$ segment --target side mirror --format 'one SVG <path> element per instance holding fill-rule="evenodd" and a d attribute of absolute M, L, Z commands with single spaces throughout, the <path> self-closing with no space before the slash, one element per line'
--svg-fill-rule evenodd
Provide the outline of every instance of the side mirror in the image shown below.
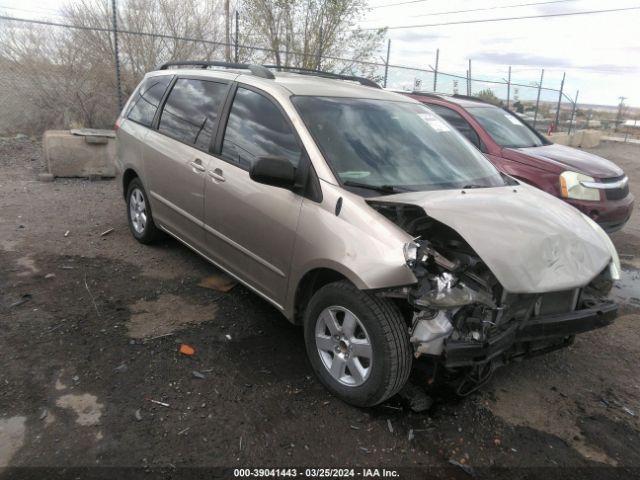
<path fill-rule="evenodd" d="M 249 170 L 250 179 L 260 183 L 290 190 L 294 188 L 296 179 L 296 169 L 287 159 L 280 157 L 258 157 Z"/>

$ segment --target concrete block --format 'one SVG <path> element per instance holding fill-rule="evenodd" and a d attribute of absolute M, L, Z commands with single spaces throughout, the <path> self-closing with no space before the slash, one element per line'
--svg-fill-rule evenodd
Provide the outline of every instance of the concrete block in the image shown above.
<path fill-rule="evenodd" d="M 50 174 L 56 177 L 115 177 L 115 166 L 116 146 L 114 133 L 108 130 L 103 134 L 90 131 L 85 134 L 79 133 L 73 134 L 69 131 L 52 130 L 44 132 L 43 143 L 44 157 Z"/>
<path fill-rule="evenodd" d="M 583 135 L 580 146 L 583 148 L 592 148 L 597 147 L 600 143 L 602 135 L 601 131 L 593 130 L 583 130 Z"/>
<path fill-rule="evenodd" d="M 546 137 L 554 143 L 556 143 L 562 145 L 569 145 L 570 139 L 568 134 L 563 132 L 555 132 L 551 135 Z"/>

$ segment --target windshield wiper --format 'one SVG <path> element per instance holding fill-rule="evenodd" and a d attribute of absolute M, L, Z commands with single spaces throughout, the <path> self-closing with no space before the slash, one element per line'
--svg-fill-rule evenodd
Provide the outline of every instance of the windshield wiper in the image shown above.
<path fill-rule="evenodd" d="M 345 186 L 354 187 L 359 188 L 368 189 L 370 190 L 389 194 L 398 193 L 403 190 L 401 190 L 394 186 L 390 185 L 375 185 L 357 182 L 348 180 L 341 183 Z"/>

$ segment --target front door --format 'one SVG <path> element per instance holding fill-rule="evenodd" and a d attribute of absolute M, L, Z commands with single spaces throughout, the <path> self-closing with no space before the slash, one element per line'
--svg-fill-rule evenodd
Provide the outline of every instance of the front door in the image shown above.
<path fill-rule="evenodd" d="M 205 184 L 205 225 L 208 254 L 221 265 L 239 276 L 257 290 L 279 304 L 284 302 L 302 197 L 288 190 L 260 184 L 250 179 L 248 170 L 257 157 L 272 156 L 287 158 L 296 168 L 302 156 L 302 149 L 291 125 L 284 113 L 271 98 L 256 90 L 240 86 L 237 90 L 230 112 L 219 158 L 212 157 Z"/>
<path fill-rule="evenodd" d="M 229 83 L 189 77 L 177 79 L 171 90 L 160 115 L 157 130 L 151 130 L 147 138 L 144 155 L 145 165 L 145 174 L 148 180 L 154 218 L 161 225 L 195 248 L 202 249 L 205 242 L 204 223 L 204 193 L 206 172 L 210 165 L 209 148 L 217 127 L 217 121 L 229 89 Z"/>

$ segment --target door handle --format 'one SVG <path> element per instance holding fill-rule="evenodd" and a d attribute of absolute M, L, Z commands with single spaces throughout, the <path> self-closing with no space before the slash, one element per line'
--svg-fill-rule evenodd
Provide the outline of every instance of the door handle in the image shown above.
<path fill-rule="evenodd" d="M 190 166 L 191 165 L 194 172 L 203 172 L 207 169 L 201 164 L 200 160 L 197 160 L 190 162 Z"/>
<path fill-rule="evenodd" d="M 210 170 L 207 172 L 210 177 L 220 182 L 224 182 L 226 180 L 221 169 L 219 168 L 214 169 L 216 170 Z"/>

